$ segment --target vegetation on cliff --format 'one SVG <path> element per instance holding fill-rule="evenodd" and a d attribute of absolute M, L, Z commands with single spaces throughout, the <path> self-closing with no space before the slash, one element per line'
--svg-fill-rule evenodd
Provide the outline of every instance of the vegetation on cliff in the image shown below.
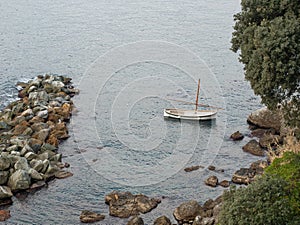
<path fill-rule="evenodd" d="M 240 50 L 240 60 L 244 65 L 245 75 L 246 79 L 250 82 L 255 94 L 260 95 L 263 103 L 271 109 L 275 109 L 279 104 L 283 106 L 283 111 L 288 125 L 300 128 L 300 53 L 300 2 L 297 0 L 284 0 L 280 1 L 274 0 L 269 1 L 243 0 L 241 1 L 242 11 L 234 15 L 235 23 L 232 41 L 232 49 L 235 53 Z"/>

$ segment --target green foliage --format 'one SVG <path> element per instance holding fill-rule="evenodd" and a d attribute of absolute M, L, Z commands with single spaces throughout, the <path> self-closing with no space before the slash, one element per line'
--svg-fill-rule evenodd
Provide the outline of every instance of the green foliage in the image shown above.
<path fill-rule="evenodd" d="M 290 125 L 300 127 L 300 54 L 300 20 L 299 16 L 300 10 L 300 0 L 241 0 L 242 11 L 234 16 L 235 22 L 234 30 L 232 40 L 232 49 L 235 53 L 240 50 L 240 61 L 244 64 L 245 76 L 250 82 L 255 93 L 261 96 L 262 102 L 272 109 L 276 108 L 279 103 L 284 107 L 285 117 Z"/>
<path fill-rule="evenodd" d="M 290 204 L 289 197 L 290 193 L 287 182 L 283 179 L 271 176 L 263 176 L 255 182 L 251 184 L 246 188 L 232 188 L 223 194 L 223 203 L 222 210 L 219 216 L 219 221 L 221 225 L 243 225 L 247 224 L 252 225 L 270 225 L 285 224 L 290 225 L 295 224 L 295 225 L 300 223 L 300 216 L 298 215 Z"/>
<path fill-rule="evenodd" d="M 285 152 L 282 158 L 278 158 L 274 160 L 272 164 L 266 169 L 265 173 L 267 174 L 274 175 L 283 179 L 287 182 L 287 187 L 290 191 L 290 195 L 289 197 L 290 203 L 295 210 L 300 216 L 300 154 L 292 153 L 294 152 Z"/>

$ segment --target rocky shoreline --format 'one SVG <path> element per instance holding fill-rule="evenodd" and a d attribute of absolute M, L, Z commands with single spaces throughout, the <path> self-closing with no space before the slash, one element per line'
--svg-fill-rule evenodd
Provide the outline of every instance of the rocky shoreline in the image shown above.
<path fill-rule="evenodd" d="M 12 196 L 25 192 L 34 191 L 46 185 L 48 181 L 72 176 L 70 172 L 66 170 L 70 165 L 62 160 L 62 153 L 58 152 L 59 143 L 69 137 L 67 125 L 72 115 L 73 103 L 71 99 L 79 91 L 72 86 L 71 79 L 63 76 L 46 75 L 37 77 L 26 83 L 18 83 L 20 99 L 7 106 L 0 114 L 0 207 L 12 203 Z M 242 147 L 244 152 L 261 157 L 267 156 L 267 148 L 274 148 L 283 141 L 286 133 L 282 125 L 282 119 L 279 114 L 273 113 L 266 109 L 260 109 L 250 115 L 247 120 L 250 125 L 252 140 Z M 128 192 L 120 192 L 115 191 L 105 196 L 105 202 L 109 207 L 109 215 L 121 218 L 129 218 L 128 225 L 139 225 L 144 224 L 143 219 L 138 215 L 146 213 L 157 207 L 162 200 L 148 197 L 141 194 L 135 195 Z M 215 199 L 209 199 L 202 206 L 195 200 L 185 202 L 174 209 L 173 215 L 178 224 L 203 225 L 211 225 L 218 224 L 218 215 L 222 207 L 222 195 Z M 215 187 L 219 185 L 227 189 L 231 184 L 242 185 L 247 185 L 255 180 L 269 164 L 266 160 L 257 160 L 248 168 L 242 168 L 235 172 L 230 181 L 224 180 L 220 182 L 215 175 L 207 178 L 204 182 L 207 186 Z M 79 220 L 84 223 L 90 223 L 103 220 L 106 216 L 83 209 Z M 172 225 L 170 219 L 162 215 L 153 222 L 157 225 Z M 0 222 L 10 218 L 9 210 L 0 210 Z M 245 136 L 238 131 L 229 137 L 234 141 L 241 141 Z M 184 168 L 185 172 L 191 172 L 204 167 L 200 165 Z M 209 170 L 222 173 L 224 170 L 209 166 Z"/>
<path fill-rule="evenodd" d="M 62 162 L 62 153 L 58 152 L 59 143 L 69 137 L 68 132 L 67 125 L 72 114 L 73 104 L 71 98 L 79 92 L 71 85 L 71 79 L 63 76 L 46 75 L 37 77 L 27 83 L 21 82 L 17 84 L 19 91 L 18 95 L 20 99 L 8 105 L 4 110 L 0 112 L 0 206 L 12 203 L 11 197 L 21 192 L 33 191 L 46 185 L 49 180 L 56 178 L 65 178 L 73 175 L 64 169 L 71 165 Z"/>

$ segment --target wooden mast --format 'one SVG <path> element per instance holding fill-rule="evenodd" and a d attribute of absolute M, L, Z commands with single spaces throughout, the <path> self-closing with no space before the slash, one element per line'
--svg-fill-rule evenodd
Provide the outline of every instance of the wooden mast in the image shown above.
<path fill-rule="evenodd" d="M 198 81 L 198 85 L 196 99 L 196 104 L 195 111 L 197 111 L 198 107 L 198 100 L 199 96 L 200 84 L 200 78 Z"/>

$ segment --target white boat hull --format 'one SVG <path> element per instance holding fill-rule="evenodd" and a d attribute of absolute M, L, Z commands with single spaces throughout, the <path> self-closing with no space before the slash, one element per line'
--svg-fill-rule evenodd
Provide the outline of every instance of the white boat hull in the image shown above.
<path fill-rule="evenodd" d="M 211 120 L 216 118 L 217 111 L 209 110 L 193 110 L 175 109 L 164 109 L 164 117 L 179 119 L 190 120 Z"/>

